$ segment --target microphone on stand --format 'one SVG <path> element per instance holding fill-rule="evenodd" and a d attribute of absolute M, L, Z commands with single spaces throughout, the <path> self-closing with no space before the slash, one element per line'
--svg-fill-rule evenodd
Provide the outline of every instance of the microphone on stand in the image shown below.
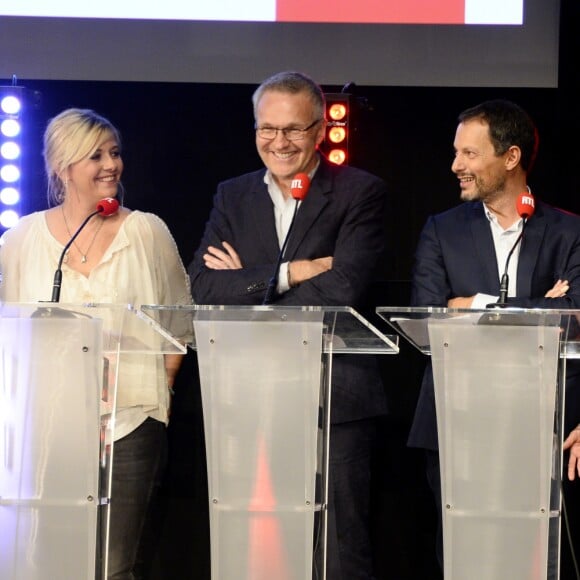
<path fill-rule="evenodd" d="M 94 216 L 99 214 L 104 217 L 108 217 L 115 214 L 118 210 L 119 206 L 119 202 L 116 198 L 108 197 L 99 201 L 96 206 L 96 210 L 88 215 L 78 228 L 64 247 L 59 259 L 57 269 L 54 275 L 51 303 L 58 303 L 60 299 L 60 293 L 62 281 L 62 264 L 65 256 L 68 250 L 74 241 L 87 224 Z"/>
<path fill-rule="evenodd" d="M 534 214 L 535 208 L 535 201 L 533 195 L 528 192 L 523 192 L 518 197 L 516 201 L 516 208 L 518 213 L 523 220 L 522 230 L 509 252 L 506 261 L 504 271 L 500 284 L 500 295 L 497 302 L 492 304 L 487 305 L 487 307 L 503 307 L 507 306 L 507 300 L 509 281 L 508 268 L 511 257 L 514 251 L 522 239 L 529 218 Z"/>
<path fill-rule="evenodd" d="M 299 206 L 299 202 L 303 200 L 306 196 L 310 187 L 310 179 L 306 173 L 298 173 L 293 177 L 291 184 L 291 195 L 296 201 L 292 218 L 280 251 L 278 257 L 274 273 L 270 280 L 263 300 L 262 305 L 269 305 L 277 288 L 279 271 L 287 244 L 292 230 Z"/>

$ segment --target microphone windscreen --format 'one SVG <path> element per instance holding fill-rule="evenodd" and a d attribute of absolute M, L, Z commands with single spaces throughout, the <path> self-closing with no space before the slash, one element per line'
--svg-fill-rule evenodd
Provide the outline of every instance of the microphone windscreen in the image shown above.
<path fill-rule="evenodd" d="M 310 179 L 306 173 L 298 173 L 293 177 L 291 184 L 291 194 L 294 199 L 299 200 L 303 200 L 306 196 L 308 192 L 310 185 Z"/>
<path fill-rule="evenodd" d="M 516 206 L 519 216 L 525 219 L 529 219 L 534 213 L 535 209 L 535 202 L 534 198 L 532 194 L 528 192 L 522 192 L 518 197 L 516 202 Z"/>
<path fill-rule="evenodd" d="M 112 197 L 104 198 L 97 203 L 96 209 L 102 216 L 107 217 L 113 215 L 117 212 L 119 207 L 119 203 L 117 199 Z"/>

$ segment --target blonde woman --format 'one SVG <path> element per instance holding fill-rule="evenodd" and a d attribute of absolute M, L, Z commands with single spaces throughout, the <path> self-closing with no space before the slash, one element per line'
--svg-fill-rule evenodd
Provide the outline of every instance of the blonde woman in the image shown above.
<path fill-rule="evenodd" d="M 65 245 L 102 198 L 117 196 L 121 188 L 123 165 L 119 132 L 109 121 L 90 109 L 67 109 L 49 122 L 44 135 L 44 156 L 48 182 L 50 208 L 23 217 L 18 225 L 4 234 L 0 251 L 0 300 L 16 302 L 50 301 L 54 273 Z M 181 362 L 181 355 L 152 356 L 131 354 L 123 355 L 117 395 L 109 551 L 109 578 L 126 580 L 137 578 L 134 566 L 147 509 L 166 458 L 166 428 L 172 383 Z M 97 215 L 91 219 L 67 251 L 62 264 L 63 275 L 60 301 L 66 303 L 191 304 L 189 282 L 173 238 L 164 222 L 155 215 L 120 207 L 117 213 L 108 217 Z"/>

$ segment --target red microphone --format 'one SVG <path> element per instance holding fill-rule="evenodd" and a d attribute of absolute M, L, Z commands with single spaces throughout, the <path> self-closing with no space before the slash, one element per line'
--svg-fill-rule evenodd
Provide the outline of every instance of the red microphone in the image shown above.
<path fill-rule="evenodd" d="M 117 212 L 120 204 L 116 198 L 108 197 L 100 200 L 96 205 L 96 210 L 89 214 L 81 224 L 64 247 L 59 260 L 54 276 L 51 302 L 59 302 L 62 282 L 62 264 L 65 256 L 68 250 L 76 238 L 91 219 L 96 215 L 100 215 L 104 217 L 109 217 Z"/>
<path fill-rule="evenodd" d="M 522 229 L 520 233 L 508 254 L 506 260 L 504 272 L 500 281 L 500 294 L 497 303 L 487 306 L 498 307 L 496 306 L 505 307 L 507 304 L 507 299 L 509 282 L 508 267 L 511 257 L 517 246 L 521 243 L 528 220 L 534 214 L 535 208 L 535 201 L 533 195 L 528 191 L 519 194 L 516 203 L 516 208 L 519 215 L 523 220 Z"/>
<path fill-rule="evenodd" d="M 298 173 L 293 177 L 291 184 L 291 194 L 293 198 L 300 201 L 305 199 L 306 196 L 310 187 L 310 179 L 306 173 Z"/>
<path fill-rule="evenodd" d="M 270 304 L 274 296 L 277 286 L 279 273 L 285 250 L 289 240 L 298 210 L 299 202 L 305 199 L 310 187 L 310 179 L 306 173 L 297 173 L 293 178 L 291 182 L 291 195 L 296 201 L 292 218 L 287 232 L 281 247 L 273 274 L 269 281 L 263 300 L 262 304 L 266 305 Z"/>
<path fill-rule="evenodd" d="M 104 217 L 108 217 L 117 213 L 119 207 L 119 203 L 117 199 L 111 197 L 107 197 L 99 201 L 96 206 L 97 211 L 100 215 Z"/>
<path fill-rule="evenodd" d="M 535 200 L 532 194 L 526 191 L 519 194 L 519 195 L 516 201 L 516 205 L 517 211 L 520 217 L 524 219 L 528 219 L 534 214 L 535 210 Z"/>

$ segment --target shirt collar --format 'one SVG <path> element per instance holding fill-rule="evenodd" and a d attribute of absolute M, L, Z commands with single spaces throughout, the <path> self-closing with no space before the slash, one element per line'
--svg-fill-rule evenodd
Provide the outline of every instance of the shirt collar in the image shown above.
<path fill-rule="evenodd" d="M 267 184 L 270 191 L 274 188 L 280 191 L 280 190 L 273 177 L 269 169 L 267 169 L 264 178 L 264 182 Z M 321 156 L 317 155 L 317 161 L 315 167 L 307 174 L 311 182 L 320 165 L 320 157 Z"/>
<path fill-rule="evenodd" d="M 521 231 L 523 224 L 523 219 L 521 218 L 516 221 L 509 227 L 504 230 L 500 225 L 498 221 L 497 217 L 489 208 L 483 201 L 483 204 L 485 215 L 488 220 L 492 226 L 498 228 L 503 231 L 508 232 Z"/>

